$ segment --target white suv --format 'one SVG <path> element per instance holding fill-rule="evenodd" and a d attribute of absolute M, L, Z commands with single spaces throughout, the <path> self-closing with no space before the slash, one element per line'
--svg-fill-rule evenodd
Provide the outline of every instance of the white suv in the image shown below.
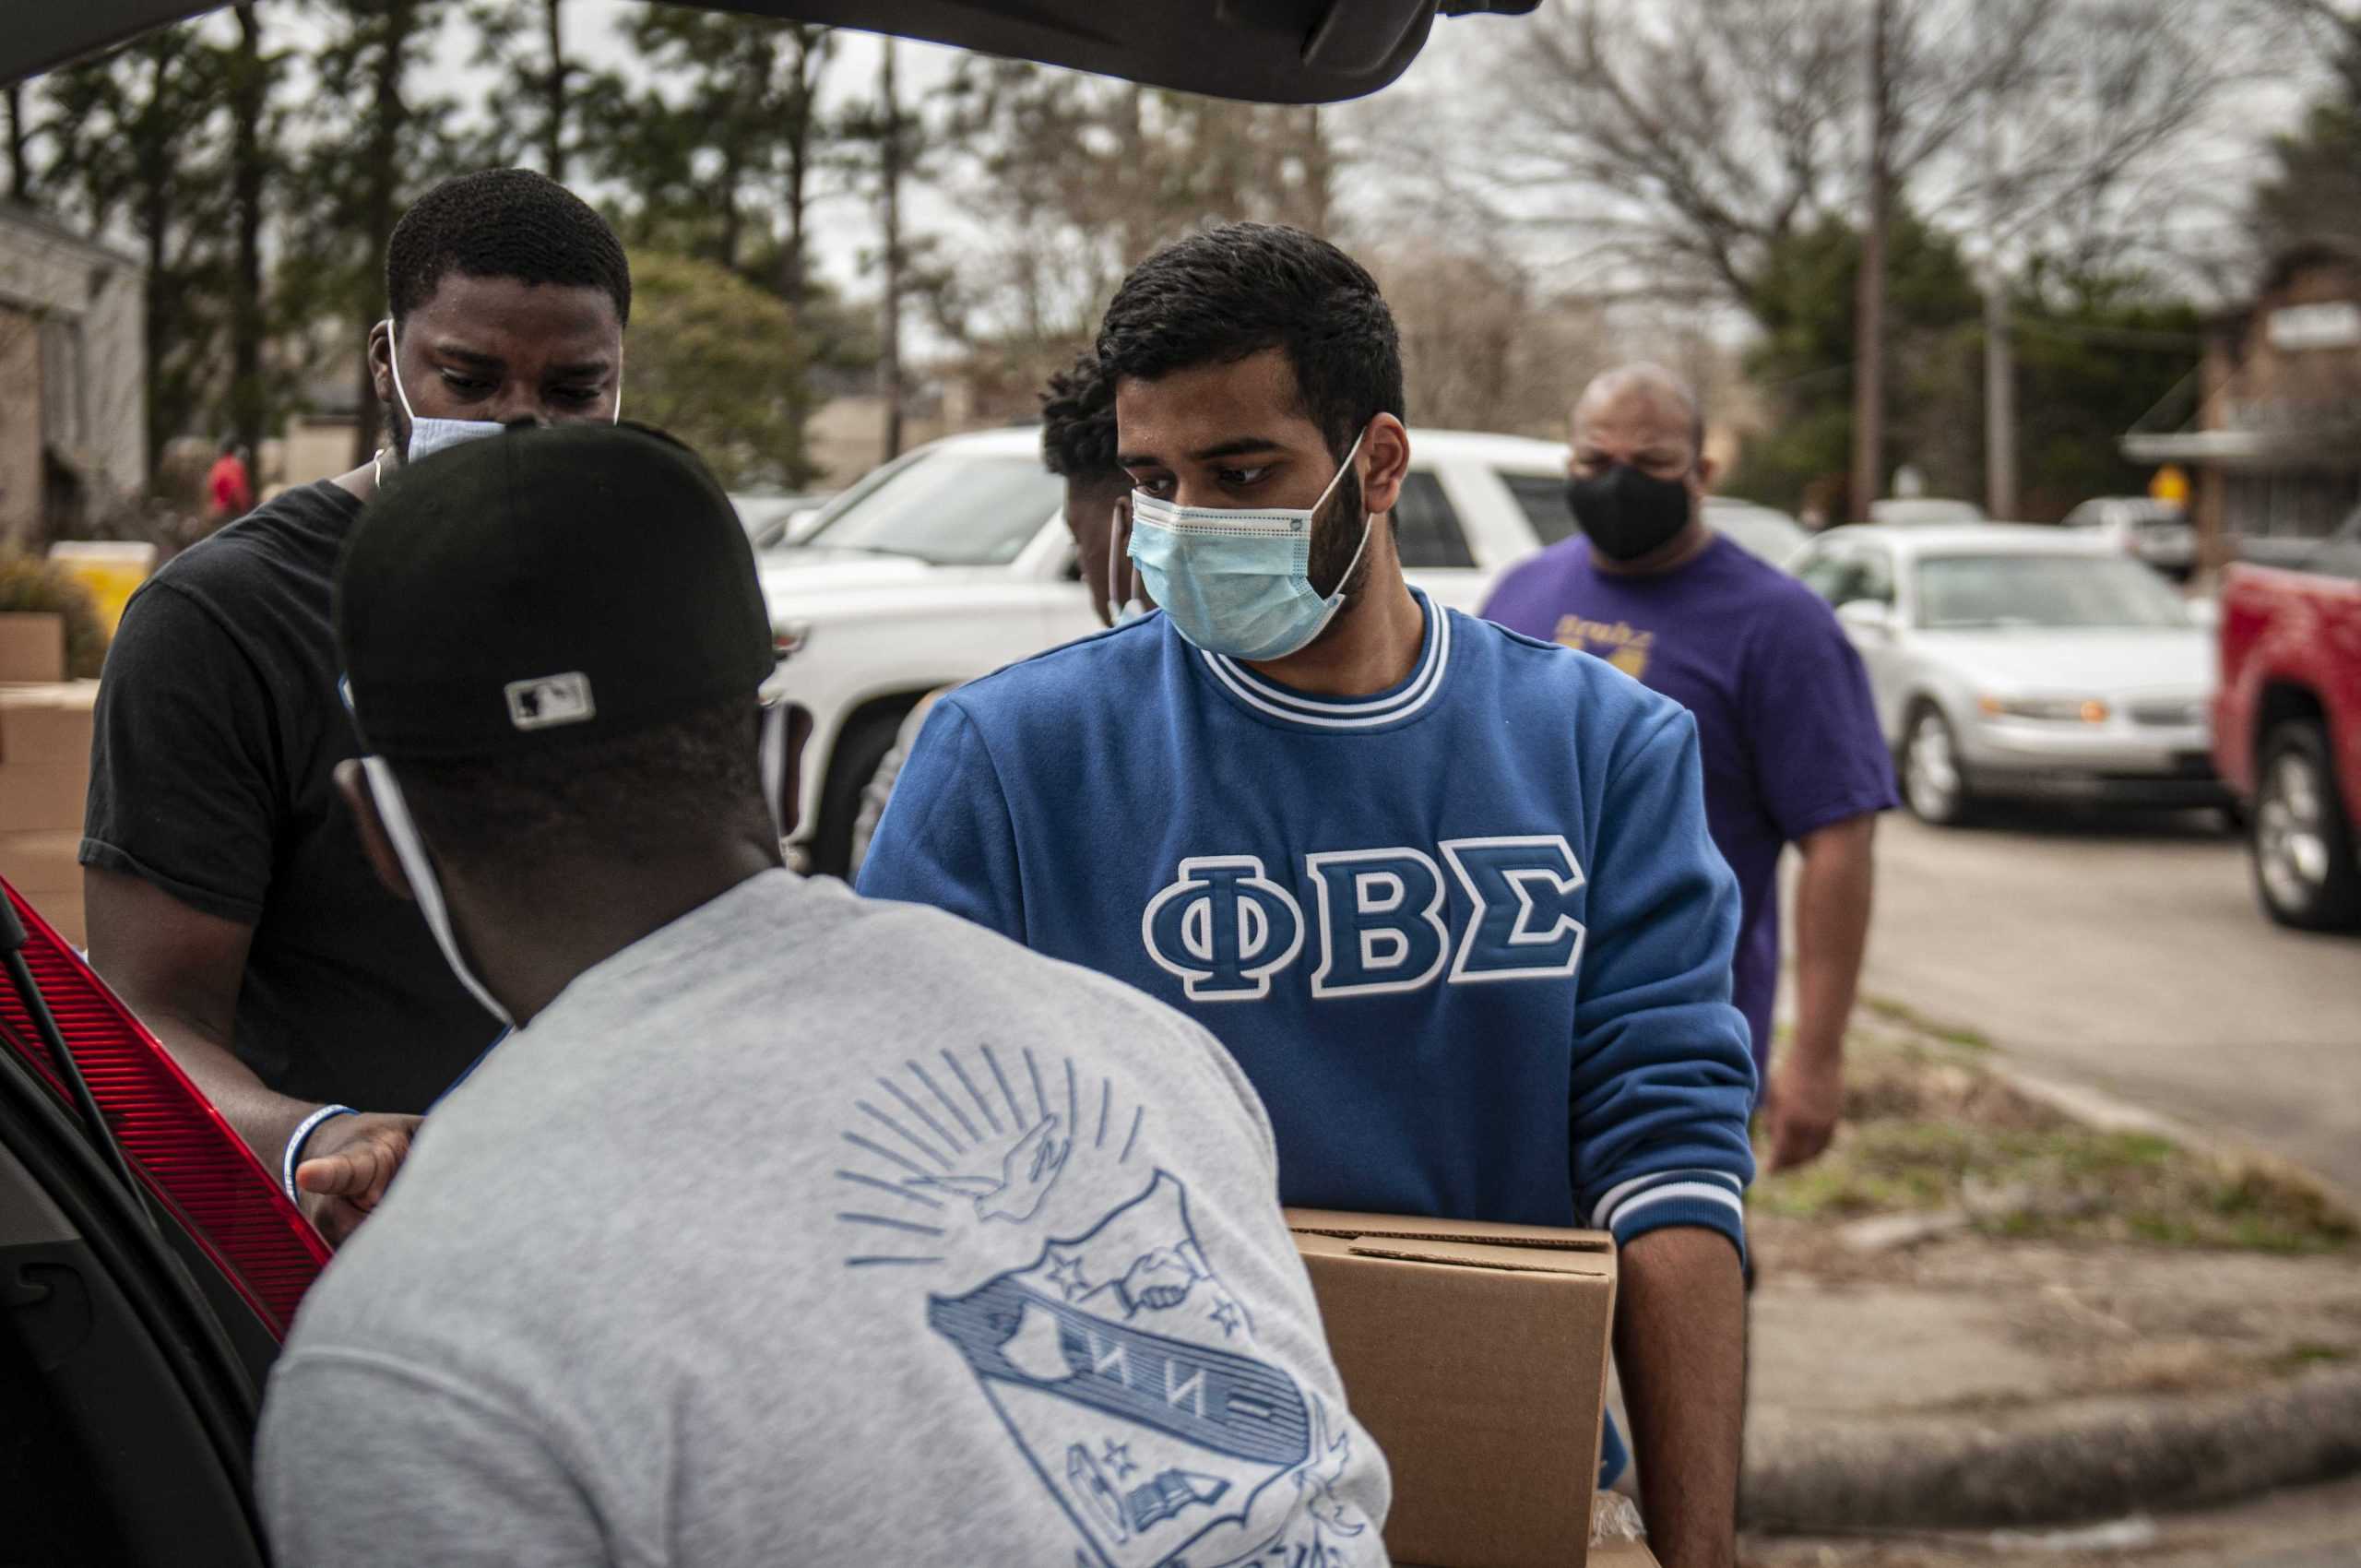
<path fill-rule="evenodd" d="M 944 438 L 883 467 L 832 501 L 793 544 L 762 555 L 762 579 L 793 696 L 815 715 L 801 779 L 804 810 L 795 844 L 809 870 L 843 874 L 862 793 L 910 709 L 927 692 L 977 677 L 1097 628 L 1062 514 L 1064 482 L 1043 469 L 1038 427 L 1017 427 Z M 1572 529 L 1564 498 L 1565 448 L 1557 443 L 1491 434 L 1413 431 L 1411 468 L 1393 517 L 1407 575 L 1445 604 L 1473 612 L 1501 569 Z"/>

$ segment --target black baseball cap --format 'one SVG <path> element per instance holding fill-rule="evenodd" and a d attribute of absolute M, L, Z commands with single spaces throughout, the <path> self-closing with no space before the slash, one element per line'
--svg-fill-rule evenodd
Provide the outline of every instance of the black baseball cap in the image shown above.
<path fill-rule="evenodd" d="M 354 713 L 367 749 L 393 760 L 481 760 L 623 735 L 742 695 L 750 704 L 775 667 L 774 642 L 748 540 L 725 493 L 689 447 L 658 430 L 629 423 L 519 427 L 450 448 L 399 470 L 364 509 L 346 546 L 336 585 L 335 624 Z"/>

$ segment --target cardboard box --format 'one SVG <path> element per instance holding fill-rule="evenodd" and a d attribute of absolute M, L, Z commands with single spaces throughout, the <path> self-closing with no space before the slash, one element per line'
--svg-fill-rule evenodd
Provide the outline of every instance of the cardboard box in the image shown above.
<path fill-rule="evenodd" d="M 1616 1279 L 1613 1242 L 1606 1232 L 1292 1209 L 1287 1217 L 1310 1275 L 1350 1408 L 1389 1457 L 1394 1488 L 1385 1542 L 1395 1562 L 1428 1568 L 1583 1568 L 1596 1478 Z"/>
<path fill-rule="evenodd" d="M 0 687 L 0 834 L 80 828 L 85 814 L 97 681 Z"/>
<path fill-rule="evenodd" d="M 0 613 L 0 683 L 63 683 L 66 673 L 64 616 L 53 612 L 15 612 Z"/>
<path fill-rule="evenodd" d="M 79 829 L 0 833 L 0 876 L 71 943 L 79 948 L 87 944 L 80 866 L 78 862 Z"/>
<path fill-rule="evenodd" d="M 1618 1541 L 1597 1545 L 1590 1548 L 1587 1568 L 1661 1568 L 1644 1541 Z"/>

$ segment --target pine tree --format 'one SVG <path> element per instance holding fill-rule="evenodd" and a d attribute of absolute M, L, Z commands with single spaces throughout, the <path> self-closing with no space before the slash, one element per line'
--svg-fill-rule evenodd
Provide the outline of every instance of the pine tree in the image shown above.
<path fill-rule="evenodd" d="M 470 149 L 471 161 L 486 167 L 534 162 L 552 179 L 564 184 L 574 171 L 575 156 L 584 147 L 587 110 L 598 99 L 592 73 L 567 56 L 564 0 L 477 0 L 466 13 L 479 38 L 476 64 L 493 68 L 502 79 L 484 103 L 491 121 L 481 142 Z"/>
<path fill-rule="evenodd" d="M 267 319 L 262 272 L 262 242 L 268 189 L 282 170 L 277 137 L 278 121 L 269 105 L 279 61 L 263 49 L 261 26 L 255 5 L 236 6 L 237 42 L 221 54 L 224 94 L 231 123 L 228 172 L 235 244 L 228 270 L 231 377 L 229 392 L 229 424 L 237 440 L 251 450 L 258 448 L 269 422 L 271 399 L 264 367 Z"/>
<path fill-rule="evenodd" d="M 150 472 L 167 440 L 196 430 L 218 386 L 216 349 L 224 257 L 218 239 L 226 225 L 226 118 L 219 100 L 219 61 L 198 24 L 184 24 L 153 31 L 131 44 L 60 73 L 44 82 L 57 148 L 52 170 L 60 196 L 94 233 L 116 228 L 136 236 L 146 270 L 147 447 Z"/>
<path fill-rule="evenodd" d="M 317 85 L 304 154 L 291 175 L 288 209 L 303 217 L 287 227 L 278 279 L 282 320 L 322 327 L 314 350 L 332 362 L 350 365 L 357 378 L 354 462 L 365 461 L 378 445 L 381 415 L 362 347 L 371 327 L 387 314 L 381 270 L 386 244 L 404 205 L 457 165 L 446 126 L 452 105 L 444 98 L 417 92 L 413 75 L 427 60 L 450 7 L 446 0 L 334 0 L 318 7 L 328 25 L 328 40 L 315 61 Z"/>

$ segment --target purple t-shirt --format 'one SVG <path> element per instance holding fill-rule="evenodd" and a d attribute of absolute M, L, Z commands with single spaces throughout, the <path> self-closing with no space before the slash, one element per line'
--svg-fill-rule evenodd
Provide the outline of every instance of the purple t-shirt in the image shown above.
<path fill-rule="evenodd" d="M 1749 1022 L 1758 1071 L 1767 1066 L 1780 949 L 1776 869 L 1783 847 L 1827 826 L 1897 805 L 1890 754 L 1880 732 L 1863 665 L 1828 605 L 1808 588 L 1723 537 L 1675 572 L 1649 576 L 1622 576 L 1596 570 L 1587 540 L 1578 533 L 1513 568 L 1493 589 L 1482 614 L 1513 630 L 1596 655 L 1691 709 L 1699 728 L 1709 830 L 1740 884 L 1742 921 L 1733 968 L 1733 999 Z"/>

